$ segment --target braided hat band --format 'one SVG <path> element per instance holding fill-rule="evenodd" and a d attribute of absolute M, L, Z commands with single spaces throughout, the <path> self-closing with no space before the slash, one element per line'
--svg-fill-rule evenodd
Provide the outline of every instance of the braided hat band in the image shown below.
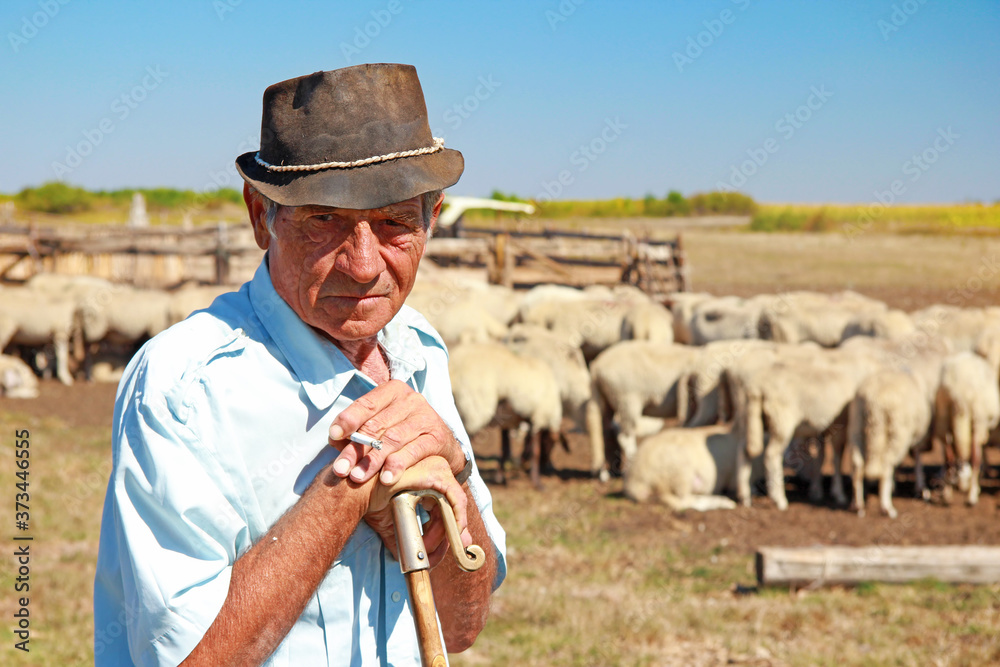
<path fill-rule="evenodd" d="M 316 171 L 330 169 L 346 169 L 404 158 L 435 153 L 444 149 L 444 138 L 434 137 L 432 146 L 409 150 L 390 153 L 348 162 L 341 162 L 333 161 L 324 163 L 308 165 L 273 165 L 263 160 L 260 156 L 259 151 L 254 156 L 256 163 L 268 170 L 274 172 Z"/>

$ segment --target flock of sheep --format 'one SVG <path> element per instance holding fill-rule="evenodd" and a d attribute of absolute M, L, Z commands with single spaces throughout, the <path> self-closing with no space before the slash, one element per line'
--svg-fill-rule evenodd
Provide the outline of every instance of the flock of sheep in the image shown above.
<path fill-rule="evenodd" d="M 855 293 L 828 294 L 797 292 L 742 298 L 680 292 L 665 307 L 631 286 L 575 288 L 546 284 L 525 292 L 458 278 L 452 272 L 423 270 L 407 303 L 423 313 L 448 344 L 455 403 L 471 436 L 490 425 L 502 427 L 501 476 L 510 457 L 510 433 L 520 428 L 536 486 L 551 450 L 570 428 L 587 432 L 591 448 L 591 472 L 605 479 L 613 472 L 622 472 L 626 495 L 638 501 L 660 501 L 677 510 L 736 507 L 728 492 L 749 506 L 753 483 L 762 480 L 777 508 L 786 509 L 784 470 L 787 463 L 808 473 L 811 499 L 823 498 L 821 469 L 827 442 L 834 454 L 834 475 L 830 493 L 836 502 L 847 505 L 842 472 L 844 451 L 849 445 L 855 510 L 864 515 L 864 481 L 878 480 L 881 511 L 892 517 L 893 472 L 908 454 L 915 460 L 918 492 L 928 494 L 920 457 L 937 441 L 945 453 L 944 490 L 948 497 L 956 487 L 970 505 L 978 501 L 983 448 L 1000 420 L 1000 309 L 935 305 L 909 314 Z M 0 288 L 0 349 L 18 349 L 22 356 L 0 356 L 0 396 L 37 396 L 36 370 L 50 372 L 67 384 L 77 377 L 115 380 L 101 354 L 115 348 L 131 355 L 136 346 L 231 288 L 186 286 L 174 291 L 142 290 L 90 277 L 39 274 L 22 286 Z M 678 427 L 664 428 L 664 419 L 675 419 Z"/>
<path fill-rule="evenodd" d="M 1000 421 L 1000 308 L 966 308 L 940 304 L 909 314 L 853 292 L 830 294 L 795 292 L 744 298 L 680 292 L 665 307 L 633 288 L 539 286 L 525 293 L 431 274 L 419 281 L 409 301 L 439 330 L 451 350 L 450 367 L 457 407 L 471 435 L 490 424 L 503 428 L 504 462 L 509 456 L 509 430 L 521 423 L 535 483 L 548 451 L 563 435 L 566 425 L 589 433 L 593 475 L 623 474 L 626 494 L 637 501 L 660 501 L 677 510 L 736 507 L 728 492 L 749 507 L 754 480 L 762 481 L 778 510 L 787 508 L 784 473 L 787 464 L 807 475 L 812 500 L 823 499 L 822 465 L 827 442 L 834 455 L 834 476 L 829 492 L 838 504 L 848 505 L 842 472 L 845 449 L 850 448 L 854 508 L 863 516 L 865 480 L 878 480 L 881 511 L 894 518 L 892 498 L 894 470 L 908 454 L 915 460 L 918 493 L 930 497 L 920 458 L 937 441 L 947 462 L 942 480 L 947 499 L 956 487 L 970 505 L 977 502 L 984 447 Z M 664 428 L 664 420 L 672 417 L 680 427 Z"/>
<path fill-rule="evenodd" d="M 89 276 L 41 273 L 31 278 L 24 285 L 0 287 L 0 351 L 16 351 L 21 354 L 0 354 L 0 396 L 30 398 L 38 396 L 38 374 L 53 375 L 65 384 L 72 384 L 75 376 L 102 381 L 117 381 L 126 362 L 142 343 L 195 310 L 209 305 L 214 298 L 232 287 L 185 285 L 174 291 L 136 288 Z"/>

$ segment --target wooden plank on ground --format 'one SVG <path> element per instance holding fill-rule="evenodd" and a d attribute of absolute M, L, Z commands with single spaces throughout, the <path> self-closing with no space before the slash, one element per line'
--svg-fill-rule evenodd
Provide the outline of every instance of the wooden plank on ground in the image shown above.
<path fill-rule="evenodd" d="M 797 585 L 856 584 L 862 582 L 879 582 L 902 583 L 927 578 L 954 583 L 994 583 L 1000 581 L 1000 546 L 878 546 L 864 547 L 818 546 L 796 548 L 774 547 L 761 547 L 756 554 L 757 579 L 760 585 Z"/>

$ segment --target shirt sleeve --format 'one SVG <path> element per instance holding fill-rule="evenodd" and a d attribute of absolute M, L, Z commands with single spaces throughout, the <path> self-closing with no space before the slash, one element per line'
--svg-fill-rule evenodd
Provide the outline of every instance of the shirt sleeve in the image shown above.
<path fill-rule="evenodd" d="M 114 525 L 101 530 L 113 530 L 113 550 L 120 569 L 120 603 L 128 611 L 127 638 L 130 656 L 136 665 L 177 665 L 194 649 L 216 617 L 227 596 L 232 566 L 248 536 L 247 522 L 233 493 L 226 487 L 227 476 L 189 427 L 180 420 L 163 394 L 141 391 L 141 382 L 126 388 L 121 404 L 122 416 L 115 428 L 115 460 L 109 492 L 110 517 Z"/>

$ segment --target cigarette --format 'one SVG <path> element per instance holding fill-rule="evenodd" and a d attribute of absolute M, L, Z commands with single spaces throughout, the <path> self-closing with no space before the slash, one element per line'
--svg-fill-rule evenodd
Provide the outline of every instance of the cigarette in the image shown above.
<path fill-rule="evenodd" d="M 362 445 L 371 447 L 377 450 L 381 450 L 383 445 L 382 441 L 362 433 L 358 432 L 354 432 L 349 437 L 350 441 Z"/>

